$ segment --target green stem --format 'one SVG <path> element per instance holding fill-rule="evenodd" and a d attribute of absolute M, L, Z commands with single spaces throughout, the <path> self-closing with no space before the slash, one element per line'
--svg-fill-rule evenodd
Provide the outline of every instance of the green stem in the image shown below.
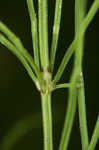
<path fill-rule="evenodd" d="M 69 96 L 68 103 L 69 103 L 67 108 L 67 112 L 65 120 L 64 127 L 62 134 L 61 142 L 60 143 L 59 150 L 67 150 L 70 137 L 71 131 L 73 124 L 73 122 L 75 114 L 76 109 L 77 93 L 78 95 L 77 90 L 78 89 L 74 86 L 78 83 L 79 76 L 80 78 L 81 67 L 82 61 L 83 51 L 82 47 L 80 48 L 78 44 L 78 41 L 82 42 L 82 40 L 83 34 L 80 34 L 76 35 L 77 39 L 76 37 L 73 44 L 72 44 L 70 48 L 70 51 L 66 54 L 69 54 L 64 56 L 66 57 L 63 57 L 68 59 L 65 60 L 64 58 L 62 63 L 63 67 L 64 65 L 64 68 L 67 63 L 67 60 L 70 58 L 72 50 L 72 47 L 74 43 L 76 48 L 77 49 L 76 51 L 74 63 L 74 69 L 71 77 L 71 81 L 70 83 L 72 84 L 70 88 L 69 89 Z M 63 68 L 62 67 L 60 71 L 61 73 L 63 72 L 61 72 Z M 77 23 L 77 28 L 78 26 L 78 21 Z M 80 41 L 79 39 L 80 37 Z M 55 82 L 55 79 L 54 80 Z"/>
<path fill-rule="evenodd" d="M 76 67 L 75 66 L 72 74 L 71 79 L 70 81 L 71 85 L 69 89 L 69 96 L 68 101 L 67 112 L 65 118 L 64 127 L 62 133 L 62 135 L 60 143 L 59 150 L 67 150 L 68 146 L 71 133 L 72 128 L 75 115 L 77 103 L 77 90 L 75 86 L 76 85 L 79 73 L 79 68 Z"/>
<path fill-rule="evenodd" d="M 83 76 L 80 78 L 82 78 L 81 81 L 82 79 L 82 84 L 83 84 L 78 90 L 78 101 L 79 115 L 80 128 L 81 134 L 82 144 L 82 148 L 83 150 L 87 150 L 89 142 L 88 135 L 87 123 L 86 114 L 86 109 L 85 100 L 84 87 Z"/>
<path fill-rule="evenodd" d="M 99 0 L 95 0 L 95 1 L 92 5 L 87 15 L 83 21 L 80 26 L 80 29 L 78 33 L 77 33 L 75 38 L 67 50 L 60 65 L 58 70 L 54 78 L 53 82 L 57 83 L 60 79 L 67 65 L 67 64 L 69 61 L 73 53 L 76 48 L 76 45 L 79 38 L 79 35 L 83 35 L 85 32 L 88 26 L 94 17 L 99 8 Z"/>
<path fill-rule="evenodd" d="M 49 94 L 41 94 L 41 98 L 42 108 L 43 121 L 43 125 L 44 137 L 44 150 L 53 150 L 52 134 L 52 116 L 51 111 L 52 113 L 51 106 L 51 94 L 47 93 Z"/>
<path fill-rule="evenodd" d="M 94 150 L 97 143 L 99 139 L 99 115 L 94 129 L 94 130 L 90 144 L 88 148 L 88 150 Z"/>
<path fill-rule="evenodd" d="M 39 79 L 42 84 L 43 82 L 42 76 L 39 70 L 35 64 L 34 63 L 33 59 L 26 49 L 24 47 L 19 38 L 9 29 L 8 28 L 6 25 L 1 22 L 0 23 L 0 31 L 8 37 L 9 41 L 11 41 L 13 44 L 18 50 L 19 52 L 20 50 L 20 52 L 25 58 L 28 62 L 36 74 Z"/>
<path fill-rule="evenodd" d="M 35 12 L 33 0 L 27 0 L 27 4 L 30 17 L 31 25 L 32 39 L 34 54 L 34 61 L 38 68 L 39 68 L 39 58 L 38 43 L 38 37 L 37 24 L 37 20 Z"/>
<path fill-rule="evenodd" d="M 84 33 L 82 37 L 82 35 L 79 35 L 79 38 L 76 45 L 75 58 L 75 63 L 78 63 L 79 67 L 80 65 L 80 70 L 78 80 L 77 82 L 81 84 L 82 84 L 82 86 L 78 88 L 78 102 L 79 116 L 80 128 L 81 136 L 82 150 L 87 150 L 89 142 L 88 135 L 87 126 L 86 111 L 85 101 L 84 88 L 84 83 L 82 71 L 82 64 L 83 58 L 84 42 Z M 76 0 L 75 1 L 75 35 L 79 32 L 80 28 L 81 25 L 83 21 L 86 14 L 86 0 L 80 0 L 82 1 Z"/>
<path fill-rule="evenodd" d="M 68 102 L 67 111 L 65 119 L 64 126 L 62 133 L 62 135 L 60 143 L 59 150 L 67 150 L 68 145 L 70 137 L 71 131 L 73 125 L 74 115 L 75 117 L 76 105 L 76 98 L 77 98 L 76 94 L 75 87 L 71 87 L 73 88 L 70 88 L 69 93 L 69 97 Z"/>
<path fill-rule="evenodd" d="M 83 86 L 78 87 L 78 101 L 79 117 L 80 128 L 81 136 L 82 150 L 87 150 L 89 142 L 88 133 L 87 126 L 86 111 L 85 101 L 84 88 L 84 83 L 82 70 L 82 66 L 83 52 L 83 44 L 84 40 L 83 38 L 85 37 L 79 37 L 78 43 L 77 45 L 77 49 L 75 55 L 75 62 L 77 58 L 79 60 L 78 64 L 79 62 L 80 67 L 80 71 L 79 76 L 77 82 Z M 79 59 L 80 57 L 80 61 Z"/>
<path fill-rule="evenodd" d="M 37 79 L 31 68 L 24 57 L 23 57 L 21 53 L 20 55 L 20 53 L 16 47 L 8 40 L 2 35 L 0 33 L 0 42 L 6 47 L 16 56 L 17 56 L 17 57 L 23 65 L 27 71 L 29 75 L 34 82 L 35 84 L 37 81 Z"/>
<path fill-rule="evenodd" d="M 47 7 L 47 0 L 40 0 L 38 1 L 39 7 L 39 35 L 40 49 L 40 55 L 41 65 L 45 71 L 46 71 L 49 66 L 49 61 L 48 46 L 48 19 L 47 14 L 48 16 Z"/>
<path fill-rule="evenodd" d="M 62 88 L 68 88 L 72 85 L 69 83 L 62 83 L 64 84 L 59 84 L 55 86 L 53 90 L 59 89 Z"/>
<path fill-rule="evenodd" d="M 53 30 L 52 42 L 51 47 L 51 54 L 50 59 L 51 71 L 53 72 L 55 60 L 56 53 L 58 41 L 59 35 L 60 23 L 61 19 L 61 15 L 62 9 L 61 11 L 62 7 L 62 0 L 56 0 L 55 13 L 54 21 Z"/>

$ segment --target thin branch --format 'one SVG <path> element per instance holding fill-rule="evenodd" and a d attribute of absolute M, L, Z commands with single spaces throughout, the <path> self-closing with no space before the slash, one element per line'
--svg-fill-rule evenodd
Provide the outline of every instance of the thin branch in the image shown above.
<path fill-rule="evenodd" d="M 63 129 L 61 138 L 59 148 L 59 150 L 67 150 L 68 146 L 71 133 L 72 128 L 75 115 L 77 103 L 77 89 L 75 87 L 76 82 L 78 74 L 78 70 L 74 70 L 72 74 L 71 79 L 70 81 L 71 85 L 69 89 L 69 95 L 67 108 L 67 112 L 65 116 L 65 120 Z"/>
<path fill-rule="evenodd" d="M 53 30 L 52 40 L 51 49 L 50 63 L 51 67 L 51 71 L 53 72 L 55 60 L 56 53 L 58 41 L 59 35 L 60 23 L 61 19 L 62 5 L 62 0 L 56 0 L 55 13 L 54 21 Z"/>
<path fill-rule="evenodd" d="M 38 68 L 39 68 L 39 56 L 38 43 L 38 39 L 37 24 L 37 20 L 35 12 L 33 0 L 27 0 L 27 4 L 30 17 L 31 25 L 32 39 L 33 46 L 34 52 L 34 61 Z"/>
<path fill-rule="evenodd" d="M 99 115 L 94 129 L 94 130 L 91 140 L 88 150 L 94 150 L 99 139 Z"/>
<path fill-rule="evenodd" d="M 67 64 L 69 61 L 76 47 L 76 42 L 78 41 L 79 37 L 79 36 L 83 35 L 87 28 L 90 23 L 94 17 L 97 11 L 98 11 L 99 5 L 99 0 L 95 0 L 95 1 L 92 5 L 87 15 L 83 21 L 81 25 L 81 27 L 78 33 L 77 33 L 75 38 L 67 50 L 60 65 L 58 70 L 54 78 L 53 82 L 57 83 L 61 77 L 67 65 Z"/>
<path fill-rule="evenodd" d="M 53 90 L 54 90 L 62 88 L 70 88 L 71 84 L 69 83 L 62 83 L 64 84 L 59 84 L 54 87 Z"/>
<path fill-rule="evenodd" d="M 9 28 L 8 30 L 8 27 L 1 22 L 0 23 L 0 31 L 8 37 L 8 38 L 15 46 L 26 59 L 31 66 L 32 68 L 35 72 L 41 83 L 43 82 L 42 76 L 36 65 L 34 63 L 33 59 L 26 49 L 24 48 L 19 38 L 17 37 L 16 36 Z"/>
<path fill-rule="evenodd" d="M 49 60 L 48 45 L 48 19 L 47 14 L 48 16 L 47 7 L 47 0 L 40 0 L 38 1 L 39 13 L 39 35 L 40 49 L 40 54 L 41 64 L 42 68 L 46 71 L 46 70 L 49 66 Z"/>
<path fill-rule="evenodd" d="M 0 34 L 0 42 L 10 50 L 14 55 L 18 57 L 18 58 L 21 62 L 27 71 L 32 80 L 35 82 L 37 81 L 37 79 L 33 72 L 31 68 L 28 64 L 24 57 L 22 55 L 13 44 L 10 43 L 4 36 Z"/>

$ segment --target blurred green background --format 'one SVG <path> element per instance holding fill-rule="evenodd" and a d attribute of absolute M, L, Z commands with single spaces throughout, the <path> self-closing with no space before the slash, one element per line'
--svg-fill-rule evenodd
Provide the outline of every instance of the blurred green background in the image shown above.
<path fill-rule="evenodd" d="M 31 150 L 35 149 L 37 150 L 41 150 L 43 146 L 43 137 L 41 115 L 41 107 L 40 96 L 31 80 L 23 67 L 16 57 L 11 54 L 7 49 L 0 44 L 0 144 L 3 138 L 18 120 L 20 120 L 28 116 L 34 115 L 34 117 L 32 116 L 33 121 L 30 121 L 30 124 L 33 124 L 33 128 L 13 146 L 14 150 L 23 150 L 21 149 L 27 150 L 27 149 Z M 91 137 L 96 120 L 97 116 L 99 113 L 99 98 L 98 94 L 99 90 L 99 11 L 95 17 L 93 21 L 90 25 L 86 33 L 85 44 L 84 56 L 84 60 L 83 67 L 84 65 L 85 85 L 86 97 L 87 117 L 88 121 L 89 137 Z M 20 37 L 24 45 L 29 51 L 32 56 L 32 47 L 30 27 L 30 23 L 26 4 L 26 0 L 8 0 L 0 0 L 0 20 L 4 22 L 16 35 Z M 73 39 L 74 35 L 74 0 L 63 0 L 62 19 L 60 31 L 60 35 L 55 68 L 55 73 L 65 52 L 67 47 L 69 46 Z M 63 124 L 67 103 L 68 90 L 62 89 L 54 92 L 52 96 L 53 130 L 54 138 L 53 138 L 55 150 L 58 148 L 59 141 Z M 78 111 L 76 115 L 71 138 L 69 146 L 69 150 L 76 149 L 81 149 L 81 145 L 79 128 L 78 117 Z M 55 0 L 49 0 L 49 48 L 50 46 L 52 33 L 52 29 L 54 12 Z M 72 59 L 68 65 L 60 82 L 69 82 L 70 75 L 72 68 Z M 93 1 L 88 0 L 88 8 L 89 9 Z M 98 143 L 96 150 L 99 150 L 99 145 Z M 35 0 L 36 7 L 37 9 L 37 4 Z"/>

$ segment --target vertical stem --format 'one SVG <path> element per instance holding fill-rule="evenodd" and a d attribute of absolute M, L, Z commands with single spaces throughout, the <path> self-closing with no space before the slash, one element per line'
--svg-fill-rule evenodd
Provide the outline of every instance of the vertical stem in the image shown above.
<path fill-rule="evenodd" d="M 60 23 L 61 19 L 61 15 L 62 9 L 61 11 L 62 7 L 62 0 L 56 0 L 55 11 L 54 21 L 53 30 L 52 40 L 51 49 L 50 63 L 51 67 L 51 71 L 53 72 L 55 60 L 56 53 L 58 41 L 59 35 Z"/>
<path fill-rule="evenodd" d="M 32 38 L 32 42 L 34 50 L 34 58 L 35 64 L 36 64 L 38 68 L 40 68 L 39 61 L 39 56 L 38 43 L 38 37 L 37 24 L 36 20 L 35 19 L 35 24 L 32 20 L 31 25 Z"/>
<path fill-rule="evenodd" d="M 44 150 L 53 150 L 52 137 L 52 118 L 51 111 L 52 113 L 51 108 L 51 94 L 48 90 L 50 80 L 51 82 L 51 77 L 48 72 L 49 62 L 48 44 L 48 18 L 47 14 L 48 16 L 48 11 L 47 4 L 48 4 L 47 0 L 38 0 L 39 14 L 39 36 L 40 52 L 40 58 L 41 66 L 43 69 L 43 77 L 45 81 L 44 91 L 45 89 L 44 93 L 41 93 L 42 112 L 43 118 L 43 122 L 44 138 Z"/>
<path fill-rule="evenodd" d="M 53 82 L 57 83 L 60 79 L 66 67 L 66 66 L 70 59 L 74 51 L 76 46 L 75 47 L 77 40 L 78 42 L 79 34 L 84 34 L 92 20 L 97 12 L 99 7 L 99 0 L 95 0 L 90 9 L 88 13 L 83 21 L 80 25 L 80 30 L 76 35 L 76 36 L 71 44 L 64 55 L 64 56 L 59 67 L 57 72 L 54 78 Z"/>
<path fill-rule="evenodd" d="M 38 6 L 39 10 L 38 8 L 39 20 L 39 44 L 40 48 L 39 46 L 40 50 L 40 62 L 42 67 L 44 63 L 43 60 L 44 53 L 43 50 L 43 44 L 42 39 L 43 41 L 42 36 L 42 8 L 41 4 L 42 6 L 42 1 L 40 0 L 38 0 Z"/>
<path fill-rule="evenodd" d="M 27 4 L 30 18 L 31 24 L 31 29 L 32 37 L 32 41 L 34 52 L 34 59 L 35 63 L 39 69 L 39 58 L 38 43 L 38 37 L 37 24 L 37 20 L 35 12 L 34 4 L 33 0 L 27 0 Z"/>
<path fill-rule="evenodd" d="M 80 68 L 78 64 L 79 63 L 75 63 L 71 77 L 70 84 L 71 82 L 71 85 L 69 89 L 69 96 L 68 101 L 67 112 L 65 118 L 64 127 L 62 133 L 62 135 L 60 143 L 59 150 L 67 150 L 68 146 L 71 133 L 72 128 L 75 115 L 77 103 L 77 90 L 75 86 L 77 84 L 77 80 L 79 75 L 80 70 L 79 70 Z"/>
<path fill-rule="evenodd" d="M 51 106 L 51 94 L 47 93 L 49 94 L 41 94 L 41 98 L 42 108 L 43 122 L 43 128 L 44 132 L 43 130 L 44 134 L 44 150 L 53 150 L 52 134 L 52 116 L 51 111 L 52 113 Z"/>
<path fill-rule="evenodd" d="M 49 66 L 49 60 L 48 47 L 48 10 L 47 6 L 48 8 L 47 3 L 48 3 L 47 0 L 42 0 L 42 11 L 43 9 L 42 14 L 43 18 L 42 16 L 43 21 L 43 25 L 42 23 L 43 29 L 43 46 L 44 50 L 45 60 L 46 64 L 44 64 L 44 67 L 47 69 Z"/>
<path fill-rule="evenodd" d="M 83 50 L 82 46 L 83 44 L 83 38 L 82 34 L 80 35 L 79 33 L 79 37 L 78 40 L 76 44 L 76 49 L 74 63 L 74 67 L 73 72 L 71 78 L 71 83 L 72 85 L 69 90 L 69 96 L 68 103 L 69 103 L 67 108 L 67 112 L 65 120 L 64 127 L 62 134 L 62 136 L 60 144 L 59 150 L 67 150 L 68 145 L 71 132 L 71 131 L 73 124 L 74 117 L 76 109 L 76 104 L 77 94 L 77 90 L 75 86 L 78 82 L 80 75 L 82 62 Z M 75 20 L 76 26 L 76 32 L 79 32 L 79 27 L 80 29 L 79 25 L 81 24 L 80 20 L 82 19 L 82 14 L 78 14 L 81 12 L 78 13 L 78 12 L 80 9 L 83 10 L 83 8 L 79 6 L 80 2 L 79 0 L 78 1 L 76 0 L 76 5 L 77 3 L 76 7 L 77 5 L 75 12 L 76 10 L 76 16 Z M 79 42 L 81 43 L 78 43 Z"/>
<path fill-rule="evenodd" d="M 49 66 L 49 61 L 48 46 L 48 19 L 47 14 L 48 16 L 47 7 L 47 0 L 39 0 L 39 35 L 40 49 L 40 53 L 41 65 L 45 71 Z"/>
<path fill-rule="evenodd" d="M 77 95 L 75 85 L 75 80 L 72 85 L 69 90 L 69 96 L 68 101 L 67 112 L 65 118 L 64 127 L 62 133 L 61 142 L 60 140 L 59 150 L 67 150 L 69 141 L 72 128 L 73 124 L 73 122 L 76 110 L 76 103 Z M 72 79 L 74 80 L 76 79 Z"/>
<path fill-rule="evenodd" d="M 82 83 L 80 84 L 83 84 L 78 90 L 78 102 L 79 116 L 80 128 L 81 134 L 82 144 L 82 148 L 83 150 L 87 150 L 89 141 L 88 136 L 87 122 L 86 115 L 86 110 L 85 97 L 84 88 L 83 76 L 81 76 Z"/>
<path fill-rule="evenodd" d="M 89 142 L 88 137 L 87 123 L 86 114 L 85 98 L 84 91 L 84 83 L 83 79 L 82 66 L 83 53 L 84 47 L 84 33 L 83 36 L 79 36 L 79 38 L 76 45 L 75 58 L 75 64 L 78 58 L 78 63 L 80 66 L 80 72 L 79 76 L 78 81 L 79 82 L 82 84 L 81 87 L 78 88 L 78 101 L 79 117 L 80 127 L 82 146 L 82 150 L 87 150 Z M 76 0 L 75 3 L 75 33 L 76 35 L 78 31 L 79 33 L 81 23 L 83 22 L 86 12 L 86 0 L 80 0 L 82 1 Z"/>

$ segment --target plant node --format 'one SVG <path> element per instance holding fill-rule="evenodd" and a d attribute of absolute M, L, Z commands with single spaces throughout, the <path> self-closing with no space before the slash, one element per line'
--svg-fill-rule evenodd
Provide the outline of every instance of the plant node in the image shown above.
<path fill-rule="evenodd" d="M 44 94 L 50 93 L 53 89 L 54 86 L 52 80 L 52 74 L 50 70 L 50 69 L 45 70 L 47 71 L 42 71 L 42 73 L 44 81 L 44 85 L 39 85 L 40 88 L 38 88 L 39 91 Z M 38 85 L 38 84 L 37 83 L 37 85 Z"/>

